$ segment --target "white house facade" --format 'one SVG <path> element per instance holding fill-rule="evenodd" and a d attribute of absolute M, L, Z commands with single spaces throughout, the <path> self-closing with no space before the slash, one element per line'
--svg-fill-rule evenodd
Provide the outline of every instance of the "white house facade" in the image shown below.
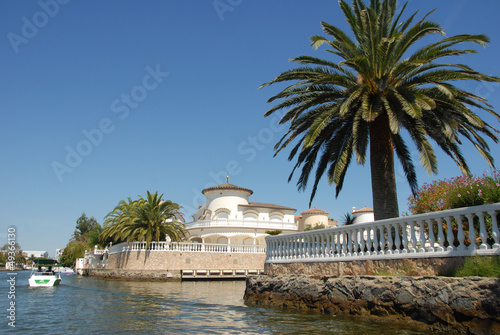
<path fill-rule="evenodd" d="M 206 199 L 206 203 L 193 214 L 193 221 L 184 224 L 189 234 L 188 238 L 190 242 L 201 243 L 213 243 L 239 245 L 256 245 L 265 246 L 265 238 L 270 231 L 280 231 L 284 233 L 296 232 L 298 228 L 294 214 L 296 209 L 276 204 L 253 202 L 248 199 L 253 194 L 252 190 L 231 184 L 228 182 L 204 189 L 202 193 Z"/>

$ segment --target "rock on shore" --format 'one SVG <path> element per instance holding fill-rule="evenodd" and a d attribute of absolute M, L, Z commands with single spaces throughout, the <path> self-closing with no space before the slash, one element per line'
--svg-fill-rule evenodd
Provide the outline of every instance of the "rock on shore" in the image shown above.
<path fill-rule="evenodd" d="M 347 277 L 315 277 L 303 275 L 287 275 L 271 276 L 261 275 L 247 278 L 245 296 L 245 302 L 250 305 L 277 308 L 289 308 L 321 312 L 338 315 L 357 315 L 365 317 L 374 317 L 391 320 L 397 319 L 418 321 L 433 331 L 450 331 L 473 334 L 500 334 L 500 279 L 473 277 L 460 278 L 438 277 L 385 277 L 373 276 Z"/>

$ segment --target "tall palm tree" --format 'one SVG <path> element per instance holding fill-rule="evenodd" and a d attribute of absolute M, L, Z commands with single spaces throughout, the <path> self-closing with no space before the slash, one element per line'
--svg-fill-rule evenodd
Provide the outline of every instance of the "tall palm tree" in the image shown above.
<path fill-rule="evenodd" d="M 297 183 L 299 190 L 304 190 L 314 166 L 316 165 L 315 179 L 310 200 L 314 198 L 321 177 L 326 174 L 329 184 L 336 184 L 336 197 L 342 189 L 347 170 L 354 156 L 358 164 L 365 164 L 369 146 L 373 203 L 376 220 L 399 216 L 394 165 L 394 152 L 399 159 L 413 193 L 418 187 L 415 169 L 404 135 L 403 129 L 415 145 L 420 155 L 420 162 L 429 174 L 437 172 L 437 160 L 430 139 L 454 160 L 464 174 L 469 174 L 470 170 L 460 149 L 462 138 L 470 141 L 491 166 L 494 162 L 484 135 L 497 143 L 496 130 L 487 124 L 473 110 L 486 111 L 500 119 L 485 99 L 452 84 L 458 81 L 469 80 L 499 82 L 499 78 L 480 73 L 465 65 L 441 62 L 444 57 L 476 53 L 474 49 L 456 49 L 457 44 L 473 43 L 483 46 L 490 40 L 484 35 L 459 35 L 443 38 L 414 51 L 416 42 L 430 34 L 445 34 L 440 25 L 426 20 L 427 16 L 413 24 L 417 12 L 404 21 L 400 21 L 406 5 L 397 13 L 396 0 L 371 0 L 368 8 L 362 0 L 353 0 L 352 8 L 344 1 L 338 2 L 354 35 L 354 40 L 340 29 L 326 22 L 321 23 L 324 31 L 331 39 L 320 36 L 311 37 L 313 47 L 327 46 L 327 51 L 341 59 L 339 63 L 310 56 L 302 56 L 292 59 L 299 67 L 286 71 L 262 86 L 283 82 L 293 82 L 267 101 L 282 100 L 265 114 L 266 117 L 281 109 L 286 110 L 279 123 L 290 122 L 289 130 L 275 146 L 275 155 L 294 141 L 288 160 L 298 158 L 289 180 L 293 177 L 295 169 L 301 167 L 302 171 Z"/>
<path fill-rule="evenodd" d="M 181 241 L 185 236 L 184 225 L 176 219 L 181 207 L 177 204 L 169 200 L 162 200 L 163 193 L 159 196 L 157 192 L 153 194 L 147 191 L 147 197 L 134 201 L 129 198 L 128 203 L 122 200 L 119 204 L 113 211 L 106 216 L 105 227 L 101 235 L 101 240 L 111 237 L 114 241 L 146 241 L 148 246 L 151 241 L 157 241 L 164 240 L 167 236 L 173 241 Z"/>

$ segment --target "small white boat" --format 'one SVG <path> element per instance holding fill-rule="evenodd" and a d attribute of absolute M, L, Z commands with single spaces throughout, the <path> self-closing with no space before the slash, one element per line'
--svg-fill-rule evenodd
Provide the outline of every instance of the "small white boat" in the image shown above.
<path fill-rule="evenodd" d="M 76 274 L 76 272 L 71 268 L 61 268 L 57 271 L 61 274 Z"/>
<path fill-rule="evenodd" d="M 33 264 L 33 270 L 29 279 L 29 287 L 49 287 L 59 285 L 61 281 L 61 278 L 59 273 L 52 270 L 52 266 L 56 265 L 58 263 L 53 260 L 36 260 Z M 45 271 L 41 270 L 43 266 L 48 266 L 48 269 Z"/>

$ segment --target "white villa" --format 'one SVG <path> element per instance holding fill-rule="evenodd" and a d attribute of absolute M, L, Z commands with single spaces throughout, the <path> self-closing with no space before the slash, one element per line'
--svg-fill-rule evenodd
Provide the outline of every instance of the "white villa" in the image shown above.
<path fill-rule="evenodd" d="M 274 204 L 249 201 L 249 197 L 253 194 L 252 190 L 231 184 L 227 181 L 226 183 L 207 188 L 202 191 L 206 198 L 206 203 L 193 214 L 193 221 L 185 224 L 186 228 L 189 233 L 188 241 L 198 243 L 213 243 L 239 245 L 256 245 L 265 246 L 265 238 L 269 234 L 265 232 L 278 230 L 284 233 L 298 232 L 298 224 L 295 219 L 295 214 L 296 209 Z"/>

